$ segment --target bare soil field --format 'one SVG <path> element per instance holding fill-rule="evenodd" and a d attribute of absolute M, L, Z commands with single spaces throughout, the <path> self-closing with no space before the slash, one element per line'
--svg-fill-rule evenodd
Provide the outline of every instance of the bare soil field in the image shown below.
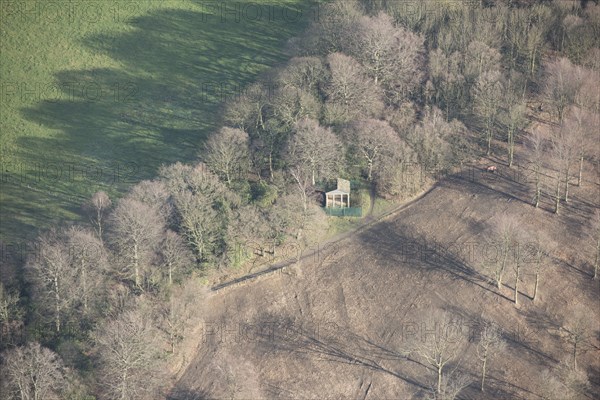
<path fill-rule="evenodd" d="M 471 383 L 458 398 L 473 399 L 503 398 L 518 399 L 541 399 L 551 388 L 547 372 L 563 381 L 560 371 L 572 362 L 573 345 L 568 340 L 570 319 L 583 314 L 588 324 L 584 341 L 578 345 L 577 365 L 589 381 L 574 397 L 591 399 L 600 397 L 600 330 L 598 281 L 591 280 L 593 245 L 587 235 L 590 216 L 598 197 L 599 183 L 588 179 L 581 188 L 573 186 L 571 199 L 558 216 L 552 213 L 551 199 L 544 198 L 539 209 L 531 207 L 532 190 L 525 168 L 509 168 L 494 160 L 499 170 L 494 174 L 482 172 L 492 160 L 483 161 L 443 180 L 423 198 L 399 212 L 280 272 L 214 293 L 206 299 L 206 314 L 189 367 L 180 373 L 172 399 L 234 398 L 247 399 L 390 399 L 430 398 L 438 374 L 414 349 L 449 326 L 443 326 L 442 313 L 452 317 L 452 349 L 457 354 L 444 368 L 444 374 L 469 376 Z M 493 228 L 499 215 L 514 215 L 523 242 L 540 233 L 550 254 L 545 259 L 537 298 L 533 301 L 534 271 L 525 258 L 519 289 L 519 306 L 514 303 L 514 275 L 510 266 L 500 291 L 482 267 L 494 259 L 498 237 Z M 507 347 L 489 361 L 485 393 L 480 391 L 481 363 L 477 356 L 478 327 L 482 318 L 496 323 L 500 328 Z M 596 177 L 591 165 L 586 165 L 585 177 Z M 563 399 L 563 392 L 556 390 L 551 398 Z"/>

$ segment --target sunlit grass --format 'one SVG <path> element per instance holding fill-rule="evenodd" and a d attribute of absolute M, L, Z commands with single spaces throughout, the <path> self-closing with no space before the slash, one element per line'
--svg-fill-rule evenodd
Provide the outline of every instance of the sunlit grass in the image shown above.
<path fill-rule="evenodd" d="M 311 15 L 311 4 L 305 0 L 270 1 L 230 2 L 227 9 L 209 8 L 208 3 L 222 6 L 225 2 L 207 2 L 195 0 L 71 2 L 65 0 L 56 8 L 45 8 L 45 2 L 2 2 L 0 75 L 2 79 L 0 133 L 2 168 L 0 199 L 0 239 L 6 243 L 31 239 L 39 230 L 81 218 L 80 205 L 98 189 L 117 197 L 135 182 L 153 177 L 161 164 L 195 159 L 204 139 L 219 123 L 219 111 L 223 97 L 215 88 L 223 83 L 226 94 L 233 95 L 267 69 L 285 59 L 285 41 L 300 31 Z M 262 8 L 261 15 L 247 4 L 270 4 L 271 8 Z"/>

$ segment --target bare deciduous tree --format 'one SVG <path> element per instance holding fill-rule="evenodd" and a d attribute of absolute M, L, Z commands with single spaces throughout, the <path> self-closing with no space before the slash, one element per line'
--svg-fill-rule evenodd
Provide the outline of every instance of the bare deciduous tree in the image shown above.
<path fill-rule="evenodd" d="M 0 348 L 2 348 L 6 345 L 14 344 L 24 324 L 23 323 L 24 310 L 21 306 L 19 297 L 17 292 L 12 290 L 7 290 L 2 282 L 0 282 Z"/>
<path fill-rule="evenodd" d="M 91 231 L 78 227 L 70 227 L 66 233 L 66 239 L 69 247 L 72 266 L 73 270 L 76 271 L 75 283 L 77 287 L 78 296 L 81 300 L 82 312 L 85 315 L 90 312 L 91 305 L 97 297 L 105 279 L 104 274 L 107 268 L 107 253 L 101 241 L 94 236 Z"/>
<path fill-rule="evenodd" d="M 544 97 L 548 103 L 554 106 L 559 123 L 562 123 L 564 112 L 570 105 L 575 103 L 576 96 L 582 84 L 584 77 L 581 67 L 574 65 L 566 58 L 557 58 L 546 63 L 545 68 L 546 79 L 543 89 Z"/>
<path fill-rule="evenodd" d="M 439 392 L 434 393 L 432 400 L 455 400 L 458 396 L 462 390 L 469 386 L 473 382 L 470 376 L 466 374 L 454 373 L 443 375 L 441 384 Z"/>
<path fill-rule="evenodd" d="M 506 101 L 506 108 L 502 114 L 501 112 L 501 119 L 506 128 L 507 135 L 508 155 L 508 166 L 512 168 L 514 157 L 515 140 L 518 133 L 524 128 L 527 121 L 526 118 L 526 103 L 515 98 L 509 95 Z"/>
<path fill-rule="evenodd" d="M 344 123 L 360 118 L 379 117 L 383 110 L 382 92 L 379 86 L 366 76 L 364 69 L 355 59 L 341 53 L 333 53 L 326 58 L 331 74 L 330 80 L 325 87 L 326 99 L 326 112 L 328 116 L 328 120 L 334 123 Z"/>
<path fill-rule="evenodd" d="M 166 222 L 173 222 L 173 207 L 169 197 L 169 192 L 166 185 L 162 182 L 158 180 L 144 180 L 133 186 L 128 194 L 129 198 L 134 199 L 151 207 L 159 210 L 161 215 Z"/>
<path fill-rule="evenodd" d="M 568 128 L 563 122 L 559 127 L 553 127 L 551 136 L 552 148 L 552 161 L 554 165 L 555 173 L 555 191 L 554 193 L 555 207 L 554 213 L 559 213 L 559 206 L 561 199 L 568 203 L 570 177 L 571 167 L 577 152 L 578 143 L 577 138 Z M 561 196 L 561 184 L 564 184 L 564 197 Z"/>
<path fill-rule="evenodd" d="M 229 186 L 233 180 L 243 178 L 248 169 L 248 154 L 249 138 L 247 133 L 239 129 L 223 127 L 217 133 L 210 136 L 205 146 L 205 152 L 204 157 L 209 168 L 216 174 L 225 179 Z"/>
<path fill-rule="evenodd" d="M 352 143 L 356 148 L 360 158 L 366 163 L 367 178 L 370 182 L 373 177 L 373 172 L 388 160 L 393 159 L 396 152 L 401 146 L 402 142 L 398 135 L 388 123 L 384 121 L 371 119 L 356 121 L 345 132 L 347 143 Z"/>
<path fill-rule="evenodd" d="M 187 269 L 188 269 L 192 266 L 194 262 L 192 253 L 178 234 L 171 230 L 167 230 L 165 233 L 160 246 L 159 256 L 162 267 L 166 269 L 167 279 L 169 287 L 173 284 L 174 276 L 176 277 Z"/>
<path fill-rule="evenodd" d="M 499 238 L 497 247 L 495 246 L 497 251 L 494 259 L 485 261 L 489 263 L 485 267 L 491 271 L 493 275 L 498 289 L 500 290 L 502 286 L 504 276 L 510 261 L 509 258 L 514 248 L 517 229 L 517 223 L 513 217 L 506 215 L 499 216 L 499 218 L 494 229 Z"/>
<path fill-rule="evenodd" d="M 308 38 L 306 38 L 302 51 L 314 54 L 315 50 L 324 55 L 338 51 L 345 51 L 347 47 L 348 39 L 355 31 L 356 22 L 362 14 L 362 11 L 358 1 L 354 0 L 337 0 L 325 4 L 319 8 L 319 17 L 313 24 L 309 30 Z"/>
<path fill-rule="evenodd" d="M 350 53 L 363 65 L 375 82 L 385 88 L 386 95 L 391 103 L 396 104 L 412 92 L 422 81 L 424 74 L 423 58 L 424 49 L 423 45 L 424 39 L 420 36 L 402 28 L 394 26 L 393 19 L 387 14 L 381 12 L 374 17 L 363 16 L 358 19 L 355 34 L 350 42 Z"/>
<path fill-rule="evenodd" d="M 597 142 L 599 138 L 597 133 L 598 125 L 598 116 L 581 107 L 572 107 L 570 111 L 566 116 L 564 120 L 565 129 L 573 136 L 574 145 L 577 159 L 579 164 L 578 169 L 578 173 L 577 186 L 581 187 L 582 183 L 583 165 L 586 158 L 593 156 L 594 147 L 598 146 Z"/>
<path fill-rule="evenodd" d="M 156 395 L 152 392 L 162 383 L 158 371 L 160 366 L 157 351 L 156 332 L 151 325 L 151 318 L 138 308 L 125 311 L 116 318 L 108 320 L 94 332 L 92 336 L 95 344 L 100 366 L 99 380 L 100 384 L 99 389 L 104 398 L 118 400 L 132 400 L 152 398 Z"/>
<path fill-rule="evenodd" d="M 69 383 L 67 378 L 68 372 L 59 356 L 55 353 L 36 342 L 32 342 L 25 346 L 12 349 L 3 354 L 2 382 L 0 388 L 4 394 L 6 399 L 35 400 L 57 400 L 67 398 Z"/>
<path fill-rule="evenodd" d="M 272 98 L 272 87 L 259 82 L 252 84 L 246 88 L 240 96 L 227 102 L 224 113 L 224 119 L 226 123 L 230 125 L 246 132 L 255 132 L 265 128 L 265 121 Z"/>
<path fill-rule="evenodd" d="M 568 342 L 572 345 L 571 369 L 577 370 L 577 357 L 581 351 L 582 345 L 587 341 L 590 330 L 590 321 L 588 313 L 582 308 L 578 307 L 570 311 L 562 329 Z"/>
<path fill-rule="evenodd" d="M 597 210 L 594 215 L 592 222 L 591 236 L 594 246 L 593 245 L 594 251 L 594 257 L 593 268 L 594 270 L 593 275 L 593 279 L 599 279 L 600 259 L 600 210 Z"/>
<path fill-rule="evenodd" d="M 484 321 L 480 334 L 479 341 L 477 347 L 477 355 L 482 364 L 481 392 L 485 390 L 485 380 L 487 372 L 488 363 L 496 354 L 501 353 L 505 346 L 505 342 L 502 337 L 500 329 L 495 325 Z"/>
<path fill-rule="evenodd" d="M 317 120 L 303 119 L 296 124 L 295 131 L 288 141 L 286 152 L 288 162 L 295 167 L 299 167 L 308 171 L 309 173 L 312 185 L 315 185 L 317 178 L 331 178 L 336 175 L 343 157 L 342 146 L 341 142 L 331 130 L 320 126 Z"/>
<path fill-rule="evenodd" d="M 449 315 L 444 313 L 437 318 L 433 319 L 433 325 L 435 329 L 433 336 L 421 337 L 419 341 L 413 345 L 413 350 L 420 358 L 434 369 L 436 374 L 436 395 L 442 395 L 444 383 L 444 367 L 455 359 L 461 347 L 457 339 L 460 339 L 456 335 L 461 333 L 455 330 L 461 326 Z"/>
<path fill-rule="evenodd" d="M 320 117 L 322 106 L 318 98 L 310 92 L 290 86 L 284 86 L 276 89 L 272 103 L 272 117 L 278 120 L 285 129 L 291 128 L 302 119 L 307 118 L 311 118 L 315 119 Z"/>
<path fill-rule="evenodd" d="M 194 166 L 177 163 L 161 169 L 160 173 L 172 196 L 176 211 L 176 216 L 181 232 L 191 247 L 198 262 L 209 262 L 220 256 L 225 250 L 223 241 L 226 234 L 226 223 L 231 208 L 239 206 L 240 200 L 235 193 L 231 191 L 212 173 L 205 168 L 203 164 L 198 164 Z"/>
<path fill-rule="evenodd" d="M 540 128 L 536 126 L 528 136 L 526 144 L 530 155 L 529 160 L 531 169 L 533 173 L 534 185 L 534 193 L 533 204 L 535 208 L 538 208 L 540 202 L 542 190 L 542 172 L 543 162 L 546 156 L 545 145 L 545 140 Z"/>
<path fill-rule="evenodd" d="M 473 95 L 475 103 L 475 110 L 479 116 L 483 121 L 485 125 L 486 151 L 486 155 L 490 155 L 491 151 L 491 144 L 494 133 L 494 129 L 503 92 L 503 87 L 501 75 L 499 71 L 494 70 L 485 72 L 479 76 L 473 89 Z"/>
<path fill-rule="evenodd" d="M 29 258 L 27 265 L 30 279 L 33 284 L 34 295 L 41 310 L 46 309 L 48 314 L 52 316 L 56 333 L 61 331 L 64 314 L 69 310 L 75 299 L 74 290 L 76 279 L 76 272 L 72 267 L 68 244 L 62 232 L 50 231 L 38 237 L 38 251 Z"/>
<path fill-rule="evenodd" d="M 171 289 L 169 294 L 169 298 L 158 302 L 158 324 L 159 328 L 166 336 L 172 355 L 176 352 L 177 345 L 183 341 L 188 333 L 189 328 L 197 324 L 200 316 L 201 302 L 206 294 L 205 289 L 199 282 L 198 277 L 194 277 L 182 285 L 182 286 Z"/>
<path fill-rule="evenodd" d="M 137 288 L 142 288 L 142 278 L 144 273 L 149 266 L 163 234 L 165 222 L 157 208 L 149 206 L 137 200 L 127 197 L 120 200 L 110 216 L 111 234 L 110 238 L 120 257 L 120 263 L 128 278 L 132 277 Z"/>
<path fill-rule="evenodd" d="M 290 60 L 283 70 L 278 73 L 277 80 L 281 86 L 291 87 L 318 96 L 320 87 L 325 83 L 327 76 L 327 69 L 319 57 L 295 57 Z"/>
<path fill-rule="evenodd" d="M 89 201 L 85 206 L 90 212 L 90 220 L 97 234 L 99 239 L 102 240 L 103 232 L 103 226 L 106 215 L 112 204 L 110 199 L 104 191 L 100 191 L 95 193 Z"/>

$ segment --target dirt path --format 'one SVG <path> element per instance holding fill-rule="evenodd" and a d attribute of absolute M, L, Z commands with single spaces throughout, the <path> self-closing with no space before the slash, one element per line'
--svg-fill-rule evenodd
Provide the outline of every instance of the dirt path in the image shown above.
<path fill-rule="evenodd" d="M 329 248 L 333 245 L 353 236 L 367 228 L 383 220 L 399 213 L 409 208 L 434 190 L 440 183 L 436 183 L 430 188 L 408 202 L 403 204 L 376 217 L 372 215 L 375 200 L 373 187 L 371 190 L 371 202 L 370 209 L 363 223 L 354 229 L 347 232 L 341 233 L 319 244 L 317 248 L 308 249 L 308 253 L 303 251 L 300 257 L 291 258 L 271 265 L 269 268 L 253 273 L 248 274 L 226 282 L 218 284 L 212 287 L 211 290 L 216 292 L 228 287 L 234 286 L 261 276 L 267 275 L 290 266 L 294 266 L 297 262 L 308 259 L 324 249 Z"/>

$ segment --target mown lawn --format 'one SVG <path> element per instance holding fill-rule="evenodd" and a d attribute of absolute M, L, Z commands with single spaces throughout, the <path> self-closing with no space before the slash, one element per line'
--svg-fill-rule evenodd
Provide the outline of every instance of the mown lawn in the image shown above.
<path fill-rule="evenodd" d="M 315 14 L 316 6 L 310 0 L 246 1 L 160 0 L 73 2 L 65 0 L 48 2 L 36 1 L 0 2 L 0 79 L 2 86 L 0 109 L 1 155 L 0 239 L 5 244 L 26 243 L 40 230 L 82 218 L 79 206 L 94 192 L 102 189 L 117 197 L 133 183 L 154 176 L 160 164 L 194 159 L 207 135 L 219 124 L 219 111 L 224 95 L 234 95 L 266 69 L 286 59 L 284 51 L 286 41 L 300 31 Z"/>

